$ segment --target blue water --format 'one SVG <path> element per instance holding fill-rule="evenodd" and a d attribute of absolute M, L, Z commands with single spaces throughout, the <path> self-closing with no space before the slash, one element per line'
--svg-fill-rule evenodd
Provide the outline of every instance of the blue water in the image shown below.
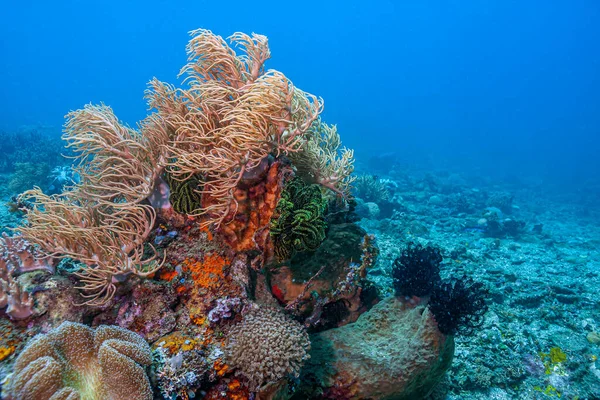
<path fill-rule="evenodd" d="M 266 66 L 284 72 L 298 87 L 325 98 L 325 120 L 338 124 L 345 144 L 356 149 L 359 161 L 382 151 L 396 151 L 401 159 L 426 163 L 443 168 L 477 171 L 501 177 L 528 175 L 549 181 L 581 184 L 596 176 L 600 166 L 597 155 L 600 144 L 600 24 L 600 4 L 596 1 L 328 1 L 277 2 L 197 1 L 178 2 L 158 1 L 66 1 L 52 2 L 38 0 L 23 2 L 3 2 L 0 29 L 0 129 L 10 130 L 22 125 L 40 124 L 60 127 L 63 115 L 90 102 L 110 104 L 120 118 L 132 125 L 146 115 L 143 89 L 152 76 L 175 84 L 177 71 L 184 64 L 187 32 L 202 26 L 226 37 L 237 30 L 268 35 L 273 56 Z"/>

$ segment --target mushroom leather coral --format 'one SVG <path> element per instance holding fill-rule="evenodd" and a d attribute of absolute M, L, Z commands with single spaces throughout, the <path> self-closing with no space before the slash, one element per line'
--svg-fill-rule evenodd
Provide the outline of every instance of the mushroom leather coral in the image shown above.
<path fill-rule="evenodd" d="M 45 335 L 38 335 L 17 358 L 8 390 L 9 394 L 8 399 L 21 400 L 116 400 L 126 399 L 152 400 L 152 391 L 144 366 L 151 364 L 151 349 L 141 336 L 120 327 L 103 325 L 95 329 L 77 323 L 65 322 Z"/>

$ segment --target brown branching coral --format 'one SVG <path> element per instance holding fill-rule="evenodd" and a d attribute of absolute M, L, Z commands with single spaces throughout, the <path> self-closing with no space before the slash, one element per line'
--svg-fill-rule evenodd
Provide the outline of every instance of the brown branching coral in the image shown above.
<path fill-rule="evenodd" d="M 285 155 L 301 151 L 310 128 L 322 110 L 322 100 L 295 88 L 291 81 L 278 71 L 264 71 L 264 63 L 270 56 L 266 37 L 254 34 L 250 36 L 238 32 L 230 37 L 231 42 L 242 49 L 243 54 L 239 55 L 221 38 L 206 30 L 198 30 L 191 33 L 192 38 L 187 48 L 189 62 L 181 71 L 189 85 L 188 89 L 178 89 L 153 79 L 147 94 L 150 107 L 157 109 L 159 117 L 174 135 L 168 145 L 173 175 L 182 180 L 199 173 L 204 178 L 201 192 L 208 199 L 197 214 L 208 214 L 209 223 L 221 224 L 230 212 L 235 188 L 243 181 L 245 174 L 258 168 L 267 157 Z"/>
<path fill-rule="evenodd" d="M 264 385 L 275 382 L 288 376 L 299 377 L 300 370 L 305 360 L 309 359 L 310 341 L 308 335 L 302 326 L 288 317 L 280 311 L 267 306 L 255 307 L 246 312 L 243 321 L 234 327 L 228 335 L 227 356 L 227 362 L 248 379 L 252 390 L 258 390 Z"/>
<path fill-rule="evenodd" d="M 70 112 L 66 118 L 64 139 L 68 142 L 67 148 L 72 149 L 79 164 L 77 171 L 81 178 L 81 183 L 77 188 L 80 196 L 116 203 L 137 203 L 148 197 L 152 192 L 154 181 L 158 177 L 165 162 L 164 145 L 168 139 L 167 131 L 162 129 L 155 119 L 150 117 L 141 124 L 144 134 L 123 125 L 117 118 L 110 107 L 87 105 L 83 109 Z"/>
<path fill-rule="evenodd" d="M 144 368 L 152 362 L 151 349 L 142 337 L 128 330 L 114 326 L 100 326 L 94 330 L 82 324 L 66 322 L 46 335 L 40 335 L 34 338 L 20 354 L 15 362 L 13 375 L 8 388 L 8 399 L 20 400 L 53 399 L 64 399 L 99 400 L 104 399 L 123 400 L 130 399 L 149 400 L 153 398 L 150 383 Z"/>

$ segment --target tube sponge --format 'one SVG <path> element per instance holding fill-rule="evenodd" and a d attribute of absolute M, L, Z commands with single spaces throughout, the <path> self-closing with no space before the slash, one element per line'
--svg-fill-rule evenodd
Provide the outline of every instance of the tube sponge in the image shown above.
<path fill-rule="evenodd" d="M 13 374 L 8 389 L 9 399 L 22 400 L 116 400 L 127 399 L 152 400 L 152 391 L 144 367 L 152 362 L 151 349 L 142 337 L 133 332 L 114 326 L 100 326 L 94 330 L 84 325 L 70 322 L 65 322 L 45 335 L 37 335 L 21 353 L 15 362 Z"/>

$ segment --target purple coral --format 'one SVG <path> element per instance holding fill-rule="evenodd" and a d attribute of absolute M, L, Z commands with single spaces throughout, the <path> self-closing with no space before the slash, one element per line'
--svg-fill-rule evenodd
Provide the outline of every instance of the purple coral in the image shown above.
<path fill-rule="evenodd" d="M 17 235 L 11 237 L 4 232 L 0 238 L 0 308 L 7 307 L 5 312 L 12 319 L 18 320 L 27 318 L 33 314 L 33 299 L 28 292 L 24 291 L 16 277 L 19 274 L 41 269 L 54 274 L 54 268 L 55 260 L 42 254 L 39 250 L 21 236 Z"/>
<path fill-rule="evenodd" d="M 33 314 L 33 299 L 28 292 L 24 291 L 19 283 L 9 274 L 3 276 L 0 271 L 0 308 L 6 307 L 5 313 L 12 319 L 17 320 L 25 319 Z"/>
<path fill-rule="evenodd" d="M 45 270 L 53 274 L 55 271 L 56 260 L 43 254 L 28 241 L 19 235 L 9 236 L 4 232 L 0 238 L 0 269 L 6 270 L 14 275 L 21 273 L 37 270 Z"/>
<path fill-rule="evenodd" d="M 241 300 L 238 298 L 233 298 L 225 297 L 217 300 L 216 305 L 208 314 L 208 320 L 212 323 L 216 323 L 221 320 L 231 318 L 233 312 L 237 312 L 241 304 Z"/>

